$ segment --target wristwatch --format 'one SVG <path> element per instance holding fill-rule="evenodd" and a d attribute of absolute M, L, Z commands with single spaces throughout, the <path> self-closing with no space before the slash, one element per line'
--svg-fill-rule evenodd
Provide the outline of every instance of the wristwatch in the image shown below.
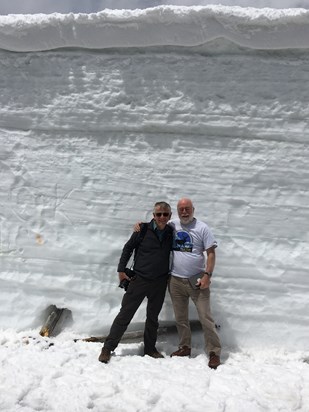
<path fill-rule="evenodd" d="M 206 272 L 208 271 L 204 272 L 204 274 L 209 276 L 209 279 L 212 275 L 212 272 Z"/>

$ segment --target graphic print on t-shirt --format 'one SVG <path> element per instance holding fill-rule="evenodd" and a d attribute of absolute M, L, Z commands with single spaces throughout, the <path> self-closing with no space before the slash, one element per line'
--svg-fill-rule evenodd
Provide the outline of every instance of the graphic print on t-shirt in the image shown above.
<path fill-rule="evenodd" d="M 186 252 L 192 252 L 193 246 L 193 242 L 192 238 L 188 232 L 182 230 L 178 231 L 177 230 L 174 240 L 173 250 L 177 251 Z"/>

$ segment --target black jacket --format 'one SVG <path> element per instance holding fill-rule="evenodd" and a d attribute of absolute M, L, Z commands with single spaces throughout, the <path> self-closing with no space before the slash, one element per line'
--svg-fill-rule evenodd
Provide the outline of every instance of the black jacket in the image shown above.
<path fill-rule="evenodd" d="M 124 245 L 118 266 L 117 272 L 123 272 L 134 250 L 137 249 L 135 255 L 133 268 L 136 274 L 144 278 L 151 279 L 155 279 L 169 274 L 170 268 L 169 261 L 172 248 L 173 238 L 173 229 L 167 225 L 164 230 L 162 240 L 160 241 L 153 227 L 153 220 L 147 224 L 147 230 L 141 242 L 140 241 L 141 232 L 134 232 L 128 242 Z"/>

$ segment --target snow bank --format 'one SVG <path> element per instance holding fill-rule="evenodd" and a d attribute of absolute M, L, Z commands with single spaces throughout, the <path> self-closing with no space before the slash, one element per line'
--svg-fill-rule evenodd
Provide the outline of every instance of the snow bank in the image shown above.
<path fill-rule="evenodd" d="M 1 34 L 0 71 L 1 84 L 0 107 L 0 222 L 1 231 L 0 328 L 41 328 L 45 309 L 52 304 L 72 310 L 75 333 L 103 334 L 117 313 L 123 291 L 117 287 L 116 267 L 122 247 L 137 220 L 150 218 L 153 202 L 162 199 L 171 202 L 174 214 L 177 200 L 183 196 L 193 197 L 197 215 L 211 226 L 219 243 L 217 263 L 212 285 L 214 316 L 225 346 L 277 346 L 305 349 L 308 341 L 309 241 L 308 177 L 309 164 L 308 147 L 308 51 L 299 49 L 307 46 L 308 14 L 301 10 L 277 11 L 220 7 L 186 8 L 163 7 L 142 11 L 107 11 L 94 15 L 9 16 L 0 18 Z M 174 321 L 169 297 L 160 316 L 163 321 Z M 135 319 L 136 323 L 144 320 L 143 307 Z"/>

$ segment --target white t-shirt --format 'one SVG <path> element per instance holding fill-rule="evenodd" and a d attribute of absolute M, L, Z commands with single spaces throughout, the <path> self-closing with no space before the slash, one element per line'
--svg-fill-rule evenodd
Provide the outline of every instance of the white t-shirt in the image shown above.
<path fill-rule="evenodd" d="M 169 224 L 174 230 L 173 254 L 172 275 L 183 278 L 187 278 L 205 270 L 205 258 L 204 251 L 211 247 L 217 247 L 217 243 L 207 224 L 195 219 L 187 225 L 181 224 L 179 219 L 174 219 L 169 222 Z"/>

